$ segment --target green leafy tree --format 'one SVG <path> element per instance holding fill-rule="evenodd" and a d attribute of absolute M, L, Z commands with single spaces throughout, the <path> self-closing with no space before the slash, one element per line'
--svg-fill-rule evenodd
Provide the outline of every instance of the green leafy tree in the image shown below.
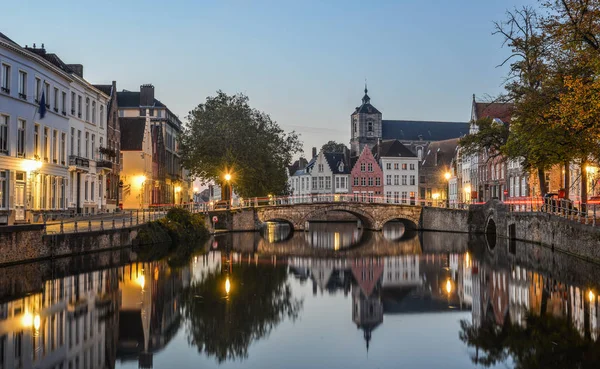
<path fill-rule="evenodd" d="M 346 148 L 347 150 L 347 146 L 342 143 L 338 143 L 334 141 L 329 141 L 321 147 L 324 152 L 332 152 L 343 153 Z"/>
<path fill-rule="evenodd" d="M 180 138 L 182 159 L 183 166 L 189 170 L 191 175 L 203 181 L 213 181 L 223 185 L 225 173 L 230 173 L 235 192 L 244 197 L 263 196 L 267 194 L 281 194 L 286 190 L 287 182 L 286 168 L 290 163 L 294 154 L 301 151 L 301 143 L 298 135 L 294 132 L 286 133 L 265 113 L 249 107 L 249 98 L 242 94 L 228 95 L 219 90 L 216 96 L 207 98 L 205 103 L 198 105 L 188 116 L 188 124 Z"/>

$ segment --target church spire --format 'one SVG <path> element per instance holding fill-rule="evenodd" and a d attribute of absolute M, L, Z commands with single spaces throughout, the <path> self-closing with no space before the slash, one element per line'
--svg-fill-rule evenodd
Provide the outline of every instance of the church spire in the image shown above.
<path fill-rule="evenodd" d="M 370 98 L 367 93 L 368 93 L 367 84 L 365 80 L 365 87 L 364 92 L 365 94 L 362 100 L 363 104 L 366 104 L 370 103 Z"/>

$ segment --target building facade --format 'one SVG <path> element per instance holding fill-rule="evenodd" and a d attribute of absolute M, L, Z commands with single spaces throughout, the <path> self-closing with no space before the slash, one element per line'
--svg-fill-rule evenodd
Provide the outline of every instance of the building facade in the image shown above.
<path fill-rule="evenodd" d="M 360 155 L 353 166 L 350 177 L 351 185 L 350 193 L 352 193 L 354 201 L 371 202 L 382 202 L 383 186 L 383 173 L 379 164 L 373 155 L 370 148 L 366 145 L 365 145 Z"/>
<path fill-rule="evenodd" d="M 388 203 L 397 203 L 415 205 L 418 197 L 419 179 L 419 159 L 416 154 L 411 151 L 398 140 L 382 140 L 372 150 L 374 156 L 378 161 L 382 169 L 382 175 L 383 193 L 384 201 Z"/>
<path fill-rule="evenodd" d="M 327 153 L 321 150 L 314 161 L 314 165 L 310 171 L 311 177 L 311 195 L 325 195 L 329 194 L 334 195 L 347 194 L 350 187 L 350 169 L 347 160 L 347 156 L 343 153 Z M 340 197 L 332 196 L 330 200 L 339 200 Z"/>

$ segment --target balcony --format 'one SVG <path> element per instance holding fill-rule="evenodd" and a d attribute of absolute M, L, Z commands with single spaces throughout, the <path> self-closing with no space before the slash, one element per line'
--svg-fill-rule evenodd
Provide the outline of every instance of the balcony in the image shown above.
<path fill-rule="evenodd" d="M 73 155 L 69 155 L 69 171 L 84 172 L 88 172 L 89 170 L 89 161 L 88 159 Z"/>
<path fill-rule="evenodd" d="M 107 160 L 99 160 L 101 161 L 97 161 L 96 165 L 97 171 L 104 171 L 108 172 L 112 171 L 112 162 L 111 162 Z"/>

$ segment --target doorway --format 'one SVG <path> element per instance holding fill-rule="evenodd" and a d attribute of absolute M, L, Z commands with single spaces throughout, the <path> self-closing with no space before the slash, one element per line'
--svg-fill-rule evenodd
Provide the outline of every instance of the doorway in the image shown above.
<path fill-rule="evenodd" d="M 15 199 L 15 221 L 25 221 L 25 193 L 26 195 L 25 186 L 25 172 L 16 172 Z"/>

